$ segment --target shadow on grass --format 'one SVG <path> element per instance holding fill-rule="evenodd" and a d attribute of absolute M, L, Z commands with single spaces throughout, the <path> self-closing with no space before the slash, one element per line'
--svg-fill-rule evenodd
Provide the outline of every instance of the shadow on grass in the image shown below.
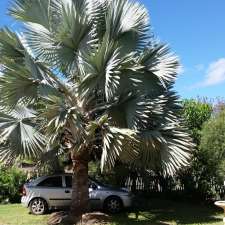
<path fill-rule="evenodd" d="M 123 214 L 113 217 L 114 224 L 117 225 L 150 225 L 177 224 L 218 224 L 222 224 L 222 211 L 216 209 L 215 207 L 196 204 L 177 202 L 168 201 L 164 200 L 149 200 L 147 201 L 143 200 L 143 206 L 137 210 L 131 210 Z"/>

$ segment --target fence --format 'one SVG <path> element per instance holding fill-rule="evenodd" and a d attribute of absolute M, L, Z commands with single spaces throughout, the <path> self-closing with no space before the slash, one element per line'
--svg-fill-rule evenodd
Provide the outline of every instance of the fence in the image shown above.
<path fill-rule="evenodd" d="M 140 176 L 140 175 L 136 177 L 130 177 L 130 176 L 126 178 L 125 185 L 129 190 L 141 191 L 150 192 L 161 192 L 170 190 L 171 191 L 184 191 L 184 185 L 180 184 L 176 181 L 171 178 L 167 178 L 167 179 L 160 177 L 155 176 L 149 177 L 151 176 L 146 177 Z"/>
<path fill-rule="evenodd" d="M 181 195 L 190 194 L 190 190 L 187 190 L 187 188 L 185 188 L 185 184 L 182 181 L 182 180 L 177 177 L 173 178 L 172 177 L 168 178 L 166 178 L 158 176 L 144 176 L 139 175 L 135 176 L 128 176 L 125 180 L 125 187 L 134 192 L 155 193 L 162 193 L 166 192 L 167 194 L 171 193 L 178 193 Z M 223 185 L 219 185 L 211 184 L 210 189 L 215 191 L 217 193 L 217 197 L 224 198 L 225 196 L 225 186 Z M 192 191 L 197 190 L 197 188 L 192 190 Z"/>

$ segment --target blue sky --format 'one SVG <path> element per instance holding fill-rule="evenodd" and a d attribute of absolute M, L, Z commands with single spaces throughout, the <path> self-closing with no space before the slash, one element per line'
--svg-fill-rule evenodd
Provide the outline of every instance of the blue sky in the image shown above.
<path fill-rule="evenodd" d="M 187 97 L 206 96 L 210 98 L 219 97 L 225 97 L 225 12 L 225 0 L 143 0 L 140 1 L 149 9 L 152 28 L 154 33 L 163 42 L 169 43 L 173 51 L 180 57 L 183 68 L 183 73 L 181 73 L 176 83 L 175 88 L 182 97 Z"/>
<path fill-rule="evenodd" d="M 207 96 L 208 98 L 225 97 L 225 12 L 225 0 L 149 0 L 138 0 L 147 7 L 150 13 L 152 30 L 157 38 L 170 45 L 172 50 L 180 57 L 183 68 L 183 70 L 179 76 L 174 89 L 183 97 L 186 98 L 201 96 Z M 9 5 L 9 0 L 0 0 L 0 27 L 7 25 L 13 29 L 17 29 L 18 25 L 10 18 L 6 14 L 6 10 Z"/>

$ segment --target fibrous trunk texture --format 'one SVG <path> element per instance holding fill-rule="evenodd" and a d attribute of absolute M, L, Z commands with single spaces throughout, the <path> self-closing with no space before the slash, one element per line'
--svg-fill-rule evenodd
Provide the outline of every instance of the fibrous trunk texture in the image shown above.
<path fill-rule="evenodd" d="M 88 207 L 89 197 L 89 190 L 88 169 L 88 157 L 85 157 L 85 155 L 80 155 L 78 156 L 74 155 L 72 156 L 73 164 L 73 170 L 72 191 L 72 200 L 70 209 L 69 213 L 62 212 L 54 213 L 50 218 L 48 222 L 49 225 L 67 225 L 82 224 L 82 214 L 83 214 L 87 211 Z"/>
<path fill-rule="evenodd" d="M 73 187 L 72 194 L 72 203 L 70 209 L 70 216 L 75 218 L 75 222 L 80 221 L 82 217 L 82 214 L 86 212 L 88 207 L 89 198 L 88 181 L 88 162 L 87 160 L 79 159 L 73 159 L 73 167 L 74 173 L 73 171 L 73 176 L 72 189 Z"/>

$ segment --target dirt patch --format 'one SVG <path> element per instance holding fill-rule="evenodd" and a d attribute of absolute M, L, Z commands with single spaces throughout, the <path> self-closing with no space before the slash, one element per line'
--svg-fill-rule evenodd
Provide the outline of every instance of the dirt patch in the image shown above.
<path fill-rule="evenodd" d="M 108 215 L 101 212 L 90 212 L 92 213 L 87 213 L 82 216 L 82 221 L 78 222 L 77 225 L 107 225 L 111 221 L 111 217 Z M 74 220 L 68 215 L 68 212 L 64 212 L 62 211 L 60 212 L 52 213 L 48 221 L 48 225 L 67 225 L 72 223 L 70 222 Z"/>
<path fill-rule="evenodd" d="M 85 225 L 83 224 L 88 225 L 104 225 L 108 224 L 111 220 L 111 217 L 109 215 L 99 212 L 94 212 L 90 213 L 87 213 L 82 216 L 82 223 L 80 224 Z"/>

